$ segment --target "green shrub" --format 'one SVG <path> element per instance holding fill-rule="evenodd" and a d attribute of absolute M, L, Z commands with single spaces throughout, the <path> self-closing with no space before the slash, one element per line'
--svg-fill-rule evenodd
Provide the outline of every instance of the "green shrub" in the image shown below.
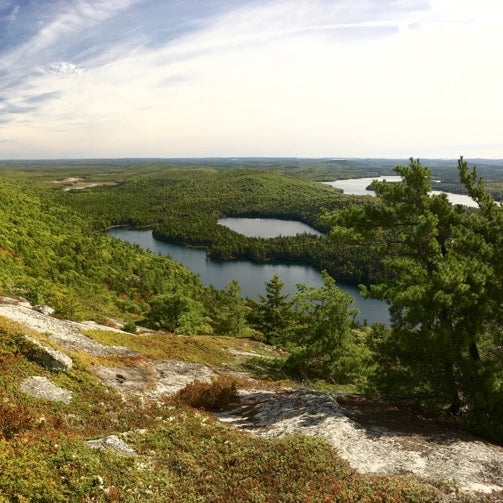
<path fill-rule="evenodd" d="M 130 333 L 135 334 L 137 329 L 136 325 L 134 321 L 129 321 L 122 326 L 122 330 Z"/>

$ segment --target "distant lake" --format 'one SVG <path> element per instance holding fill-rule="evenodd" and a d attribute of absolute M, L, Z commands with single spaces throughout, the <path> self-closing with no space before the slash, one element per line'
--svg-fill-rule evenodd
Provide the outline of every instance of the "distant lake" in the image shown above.
<path fill-rule="evenodd" d="M 232 230 L 248 237 L 274 238 L 280 236 L 293 236 L 304 233 L 315 235 L 322 235 L 322 233 L 308 225 L 298 221 L 274 219 L 272 218 L 233 218 L 229 217 L 218 220 L 218 224 L 225 226 Z"/>
<path fill-rule="evenodd" d="M 151 230 L 136 230 L 120 227 L 107 230 L 108 235 L 137 245 L 154 253 L 169 256 L 176 261 L 182 263 L 199 276 L 203 284 L 212 285 L 218 289 L 223 289 L 231 280 L 237 280 L 241 287 L 243 297 L 258 298 L 259 293 L 265 295 L 265 282 L 270 281 L 274 274 L 278 275 L 285 284 L 284 292 L 293 295 L 296 291 L 296 283 L 303 283 L 315 287 L 320 287 L 323 283 L 320 273 L 313 267 L 301 265 L 279 264 L 257 264 L 246 261 L 215 261 L 207 258 L 205 250 L 189 248 L 181 245 L 160 241 L 153 237 Z M 353 297 L 355 306 L 360 312 L 356 319 L 362 323 L 366 318 L 369 324 L 376 323 L 382 323 L 389 324 L 389 315 L 388 306 L 383 302 L 373 299 L 365 299 L 360 296 L 358 288 L 354 286 L 338 282 L 339 287 Z"/>
<path fill-rule="evenodd" d="M 367 190 L 367 187 L 375 180 L 379 181 L 398 182 L 402 180 L 401 176 L 392 175 L 394 176 L 384 176 L 369 178 L 363 178 L 339 180 L 331 182 L 321 182 L 323 183 L 342 190 L 345 194 L 354 195 L 366 195 L 375 196 L 375 192 L 371 190 Z M 448 200 L 453 204 L 458 204 L 471 207 L 478 207 L 477 203 L 467 195 L 464 195 L 447 192 L 433 190 L 431 194 L 439 194 L 443 193 L 447 194 Z"/>

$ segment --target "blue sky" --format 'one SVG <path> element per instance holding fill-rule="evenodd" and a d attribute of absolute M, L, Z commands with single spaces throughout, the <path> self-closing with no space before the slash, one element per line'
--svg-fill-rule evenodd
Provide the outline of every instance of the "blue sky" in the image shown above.
<path fill-rule="evenodd" d="M 0 0 L 0 158 L 263 156 L 344 157 L 503 157 L 503 97 L 502 27 L 503 5 L 497 0 L 215 0 Z"/>

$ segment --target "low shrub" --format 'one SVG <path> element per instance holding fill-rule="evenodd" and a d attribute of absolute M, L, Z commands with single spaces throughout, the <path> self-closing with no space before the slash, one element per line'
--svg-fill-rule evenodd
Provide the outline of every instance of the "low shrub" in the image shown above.
<path fill-rule="evenodd" d="M 134 321 L 129 321 L 123 325 L 122 328 L 123 331 L 135 334 L 137 330 L 137 327 Z"/>
<path fill-rule="evenodd" d="M 213 378 L 211 382 L 204 382 L 197 380 L 187 385 L 175 395 L 174 400 L 178 403 L 188 405 L 192 407 L 208 411 L 217 411 L 227 409 L 231 405 L 238 401 L 237 384 L 235 380 L 229 377 L 221 377 Z"/>
<path fill-rule="evenodd" d="M 17 403 L 13 403 L 2 393 L 0 393 L 0 438 L 9 439 L 24 431 L 31 430 L 36 421 L 30 408 L 24 405 Z"/>

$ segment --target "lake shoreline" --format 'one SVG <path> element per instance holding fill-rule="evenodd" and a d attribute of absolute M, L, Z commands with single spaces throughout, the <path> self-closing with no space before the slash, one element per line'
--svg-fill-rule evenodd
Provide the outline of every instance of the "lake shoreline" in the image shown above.
<path fill-rule="evenodd" d="M 265 295 L 265 283 L 277 274 L 285 284 L 285 292 L 291 296 L 296 293 L 296 284 L 303 283 L 315 287 L 320 287 L 323 283 L 319 269 L 311 265 L 288 263 L 284 262 L 278 263 L 265 262 L 261 263 L 245 259 L 227 260 L 216 260 L 207 254 L 204 248 L 192 248 L 179 243 L 168 242 L 157 238 L 151 229 L 136 229 L 129 226 L 114 226 L 106 232 L 108 236 L 123 240 L 155 253 L 170 257 L 174 260 L 183 264 L 195 274 L 199 276 L 202 283 L 223 290 L 230 281 L 237 280 L 242 288 L 242 296 L 258 299 L 258 295 Z M 363 298 L 360 294 L 358 285 L 336 280 L 338 286 L 352 296 L 354 300 L 354 305 L 360 314 L 356 317 L 357 321 L 363 324 L 382 323 L 389 325 L 390 321 L 388 309 L 386 303 L 375 299 Z"/>

